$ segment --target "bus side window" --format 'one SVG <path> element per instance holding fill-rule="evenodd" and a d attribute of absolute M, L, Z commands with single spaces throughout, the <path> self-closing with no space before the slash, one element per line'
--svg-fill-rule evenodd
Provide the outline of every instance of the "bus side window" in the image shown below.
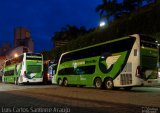
<path fill-rule="evenodd" d="M 81 75 L 86 73 L 81 69 L 79 68 L 76 68 L 75 71 L 76 75 Z"/>
<path fill-rule="evenodd" d="M 137 49 L 134 49 L 134 56 L 137 56 L 137 51 L 138 53 Z"/>

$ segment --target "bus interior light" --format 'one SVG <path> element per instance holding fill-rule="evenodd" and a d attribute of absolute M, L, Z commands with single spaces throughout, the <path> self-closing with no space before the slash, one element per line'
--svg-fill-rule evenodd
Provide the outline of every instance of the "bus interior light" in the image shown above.
<path fill-rule="evenodd" d="M 102 56 L 100 57 L 103 59 L 106 57 Z"/>

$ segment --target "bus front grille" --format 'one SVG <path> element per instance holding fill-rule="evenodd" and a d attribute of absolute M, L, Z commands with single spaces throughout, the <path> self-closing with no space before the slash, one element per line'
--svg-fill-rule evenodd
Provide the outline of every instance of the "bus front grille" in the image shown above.
<path fill-rule="evenodd" d="M 131 73 L 129 74 L 125 73 L 127 74 L 121 74 L 120 79 L 120 84 L 123 85 L 127 85 L 132 84 L 132 74 Z"/>

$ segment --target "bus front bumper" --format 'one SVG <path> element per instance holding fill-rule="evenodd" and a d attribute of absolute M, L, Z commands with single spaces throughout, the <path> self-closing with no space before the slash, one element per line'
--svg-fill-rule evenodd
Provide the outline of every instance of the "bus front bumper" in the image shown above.
<path fill-rule="evenodd" d="M 143 82 L 143 85 L 146 86 L 155 86 L 159 85 L 158 80 L 159 79 L 154 79 L 150 80 L 151 79 L 148 80 Z"/>
<path fill-rule="evenodd" d="M 43 78 L 34 78 L 30 79 L 26 78 L 23 78 L 23 83 L 36 83 L 43 82 Z"/>

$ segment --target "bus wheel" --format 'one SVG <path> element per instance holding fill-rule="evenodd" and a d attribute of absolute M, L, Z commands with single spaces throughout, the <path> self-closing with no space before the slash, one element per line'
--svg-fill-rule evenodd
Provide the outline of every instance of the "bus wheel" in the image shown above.
<path fill-rule="evenodd" d="M 96 78 L 94 81 L 95 88 L 100 89 L 102 86 L 102 80 L 100 78 Z"/>
<path fill-rule="evenodd" d="M 110 77 L 109 79 L 106 79 L 104 83 L 105 84 L 105 88 L 109 90 L 112 90 L 114 87 L 113 81 Z"/>
<path fill-rule="evenodd" d="M 68 80 L 66 79 L 64 79 L 63 84 L 66 88 L 68 85 Z"/>
<path fill-rule="evenodd" d="M 62 86 L 62 80 L 60 79 L 58 79 L 58 85 L 61 86 Z"/>
<path fill-rule="evenodd" d="M 131 85 L 130 87 L 124 87 L 124 90 L 128 91 L 132 89 Z"/>

